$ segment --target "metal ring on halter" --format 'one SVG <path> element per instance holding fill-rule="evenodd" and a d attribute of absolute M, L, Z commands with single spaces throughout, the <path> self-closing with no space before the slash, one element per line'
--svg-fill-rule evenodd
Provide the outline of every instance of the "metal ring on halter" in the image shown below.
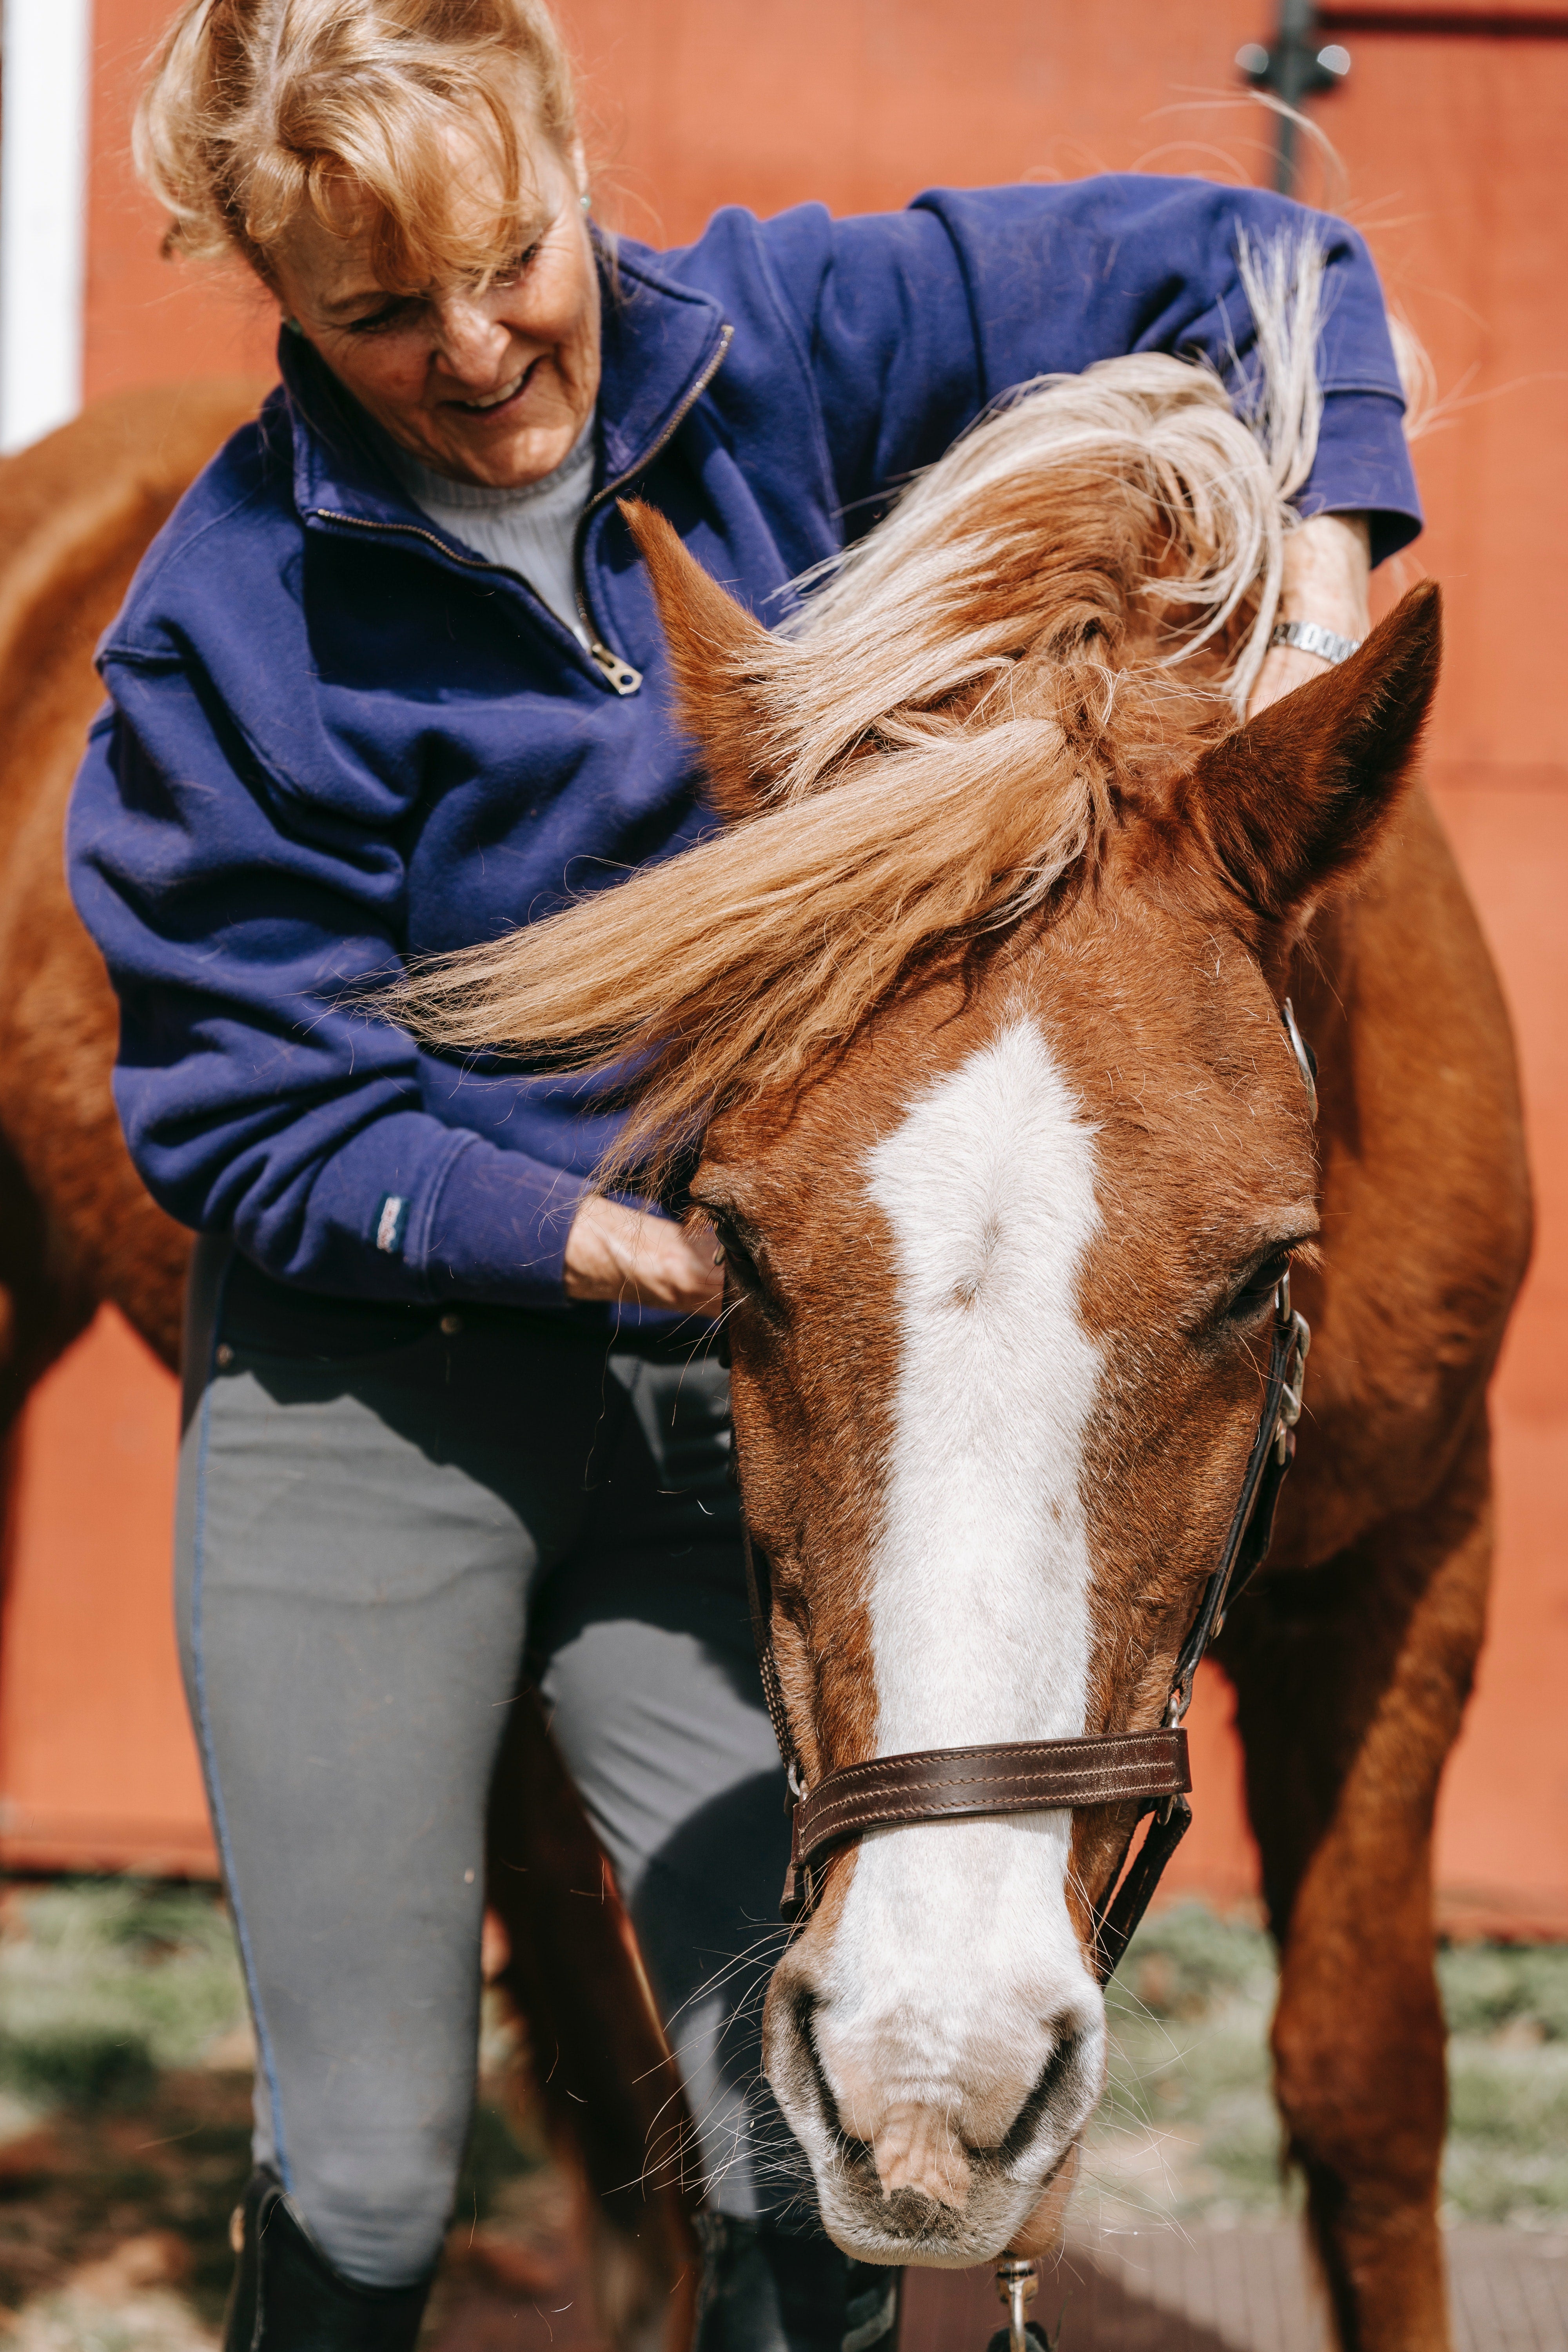
<path fill-rule="evenodd" d="M 1318 1118 L 1317 1071 L 1316 1059 L 1301 1034 L 1290 999 L 1287 996 L 1281 1006 L 1281 1017 L 1307 1097 L 1310 1120 L 1315 1125 Z"/>

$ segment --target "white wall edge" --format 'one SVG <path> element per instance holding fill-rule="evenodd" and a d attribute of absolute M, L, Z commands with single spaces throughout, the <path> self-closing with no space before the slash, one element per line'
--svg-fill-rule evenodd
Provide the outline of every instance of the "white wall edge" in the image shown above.
<path fill-rule="evenodd" d="M 76 415 L 81 404 L 86 273 L 86 218 L 91 63 L 91 0 L 3 0 L 3 96 L 0 100 L 0 450 L 9 452 L 26 446 Z"/>

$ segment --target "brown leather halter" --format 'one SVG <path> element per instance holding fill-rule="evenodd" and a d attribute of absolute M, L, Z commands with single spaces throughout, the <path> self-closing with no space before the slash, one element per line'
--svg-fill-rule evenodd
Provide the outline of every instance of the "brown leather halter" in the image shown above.
<path fill-rule="evenodd" d="M 766 1564 L 743 1529 L 752 1622 L 766 1703 L 788 1779 L 792 1813 L 792 1853 L 780 1907 L 790 1924 L 808 1917 L 820 1895 L 826 1856 L 871 1829 L 1089 1805 L 1136 1805 L 1127 1841 L 1092 1924 L 1097 1974 L 1103 1983 L 1117 1965 L 1191 1819 L 1187 1738 L 1183 1725 L 1198 1664 L 1223 1625 L 1226 1611 L 1255 1574 L 1268 1549 L 1279 1496 L 1293 1456 L 1310 1333 L 1304 1318 L 1291 1308 L 1288 1272 L 1276 1291 L 1268 1371 L 1262 1409 L 1232 1520 L 1178 1657 L 1163 1725 L 1153 1730 L 903 1753 L 835 1769 L 808 1790 L 788 1719 L 772 1636 Z M 1282 1016 L 1315 1111 L 1310 1060 L 1287 1003 Z M 1139 1820 L 1154 1815 L 1136 1856 L 1122 1874 Z"/>

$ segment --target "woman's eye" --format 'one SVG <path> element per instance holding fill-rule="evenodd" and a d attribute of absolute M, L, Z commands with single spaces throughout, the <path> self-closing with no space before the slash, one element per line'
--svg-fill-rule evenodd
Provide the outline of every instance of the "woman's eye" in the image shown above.
<path fill-rule="evenodd" d="M 345 331 L 354 336 L 368 336 L 381 333 L 405 323 L 416 306 L 407 300 L 399 300 L 349 324 Z"/>
<path fill-rule="evenodd" d="M 1274 1254 L 1257 1268 L 1232 1298 L 1227 1312 L 1233 1318 L 1243 1318 L 1271 1300 L 1280 1283 L 1289 1272 L 1292 1256 L 1291 1250 L 1284 1249 Z"/>
<path fill-rule="evenodd" d="M 536 258 L 541 248 L 541 241 L 536 241 L 495 275 L 494 283 L 503 286 L 514 283 L 524 275 Z"/>

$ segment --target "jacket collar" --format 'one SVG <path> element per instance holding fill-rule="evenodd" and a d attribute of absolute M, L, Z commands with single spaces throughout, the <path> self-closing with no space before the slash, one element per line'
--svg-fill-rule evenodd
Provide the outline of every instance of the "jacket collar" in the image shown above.
<path fill-rule="evenodd" d="M 646 465 L 725 341 L 725 327 L 718 303 L 665 276 L 647 249 L 625 244 L 614 257 L 601 241 L 600 268 L 603 303 L 602 375 L 597 415 L 595 495 Z M 286 329 L 279 334 L 279 362 L 293 425 L 293 488 L 301 519 L 327 517 L 375 523 L 431 526 L 377 451 L 375 427 L 302 337 Z"/>

